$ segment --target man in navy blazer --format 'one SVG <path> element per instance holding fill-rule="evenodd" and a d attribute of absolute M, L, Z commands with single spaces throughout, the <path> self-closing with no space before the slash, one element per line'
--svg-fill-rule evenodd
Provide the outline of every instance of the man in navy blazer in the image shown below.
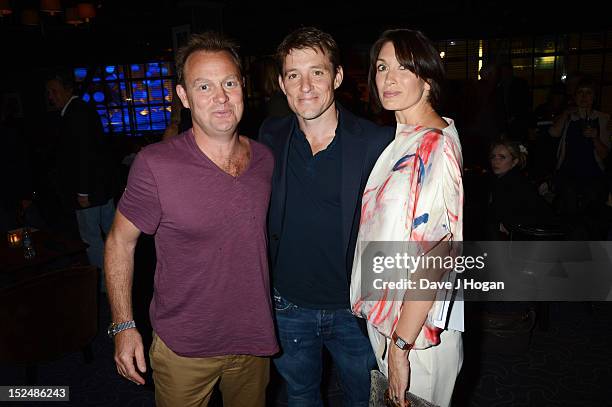
<path fill-rule="evenodd" d="M 370 172 L 380 154 L 394 137 L 393 128 L 383 128 L 354 115 L 335 102 L 334 93 L 344 79 L 337 45 L 330 35 L 312 27 L 304 27 L 289 34 L 278 47 L 277 54 L 280 70 L 279 83 L 294 114 L 283 118 L 269 118 L 260 129 L 260 140 L 272 149 L 275 159 L 268 224 L 270 259 L 273 278 L 275 313 L 282 352 L 274 361 L 276 368 L 287 382 L 289 406 L 322 406 L 320 389 L 323 345 L 328 349 L 338 370 L 347 406 L 367 406 L 370 386 L 369 373 L 376 364 L 369 341 L 350 309 L 349 296 L 350 278 L 361 210 L 361 198 Z"/>
<path fill-rule="evenodd" d="M 87 255 L 91 264 L 103 271 L 104 242 L 102 233 L 108 235 L 113 220 L 115 209 L 113 197 L 115 186 L 114 171 L 111 160 L 112 155 L 107 140 L 105 139 L 101 120 L 95 108 L 77 97 L 72 70 L 60 69 L 52 74 L 46 84 L 49 100 L 60 112 L 60 135 L 56 147 L 56 179 L 63 223 L 72 224 L 68 216 L 76 216 L 80 236 L 83 241 L 88 244 Z M 100 289 L 105 292 L 103 272 L 100 275 Z"/>

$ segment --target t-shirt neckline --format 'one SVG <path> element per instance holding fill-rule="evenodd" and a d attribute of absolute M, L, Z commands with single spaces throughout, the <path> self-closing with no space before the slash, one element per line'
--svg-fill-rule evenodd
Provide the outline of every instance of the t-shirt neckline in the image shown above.
<path fill-rule="evenodd" d="M 251 154 L 249 162 L 246 168 L 239 175 L 235 176 L 230 174 L 225 171 L 220 167 L 209 157 L 199 148 L 195 140 L 195 135 L 192 127 L 188 133 L 188 138 L 191 148 L 211 166 L 217 171 L 235 181 L 242 178 L 246 174 L 250 171 L 255 157 L 254 146 L 250 139 L 247 138 L 247 142 L 249 143 L 250 152 Z"/>

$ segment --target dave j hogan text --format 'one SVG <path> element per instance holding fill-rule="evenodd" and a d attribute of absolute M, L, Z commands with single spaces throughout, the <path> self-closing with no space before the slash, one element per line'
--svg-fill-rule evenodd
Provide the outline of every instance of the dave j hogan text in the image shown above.
<path fill-rule="evenodd" d="M 376 290 L 439 290 L 443 289 L 448 290 L 456 289 L 473 290 L 487 292 L 493 290 L 505 290 L 505 283 L 498 281 L 478 281 L 474 279 L 457 279 L 454 283 L 449 281 L 435 281 L 422 278 L 413 281 L 405 278 L 398 281 L 387 281 L 383 279 L 375 279 L 372 284 Z"/>

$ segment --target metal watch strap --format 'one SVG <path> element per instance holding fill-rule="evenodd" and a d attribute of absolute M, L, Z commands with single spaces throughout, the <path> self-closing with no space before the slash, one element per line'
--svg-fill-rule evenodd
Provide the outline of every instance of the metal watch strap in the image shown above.
<path fill-rule="evenodd" d="M 131 321 L 126 321 L 119 323 L 115 323 L 111 324 L 111 326 L 109 330 L 109 336 L 112 338 L 119 333 L 125 330 L 136 327 L 135 321 L 133 320 L 129 320 Z"/>

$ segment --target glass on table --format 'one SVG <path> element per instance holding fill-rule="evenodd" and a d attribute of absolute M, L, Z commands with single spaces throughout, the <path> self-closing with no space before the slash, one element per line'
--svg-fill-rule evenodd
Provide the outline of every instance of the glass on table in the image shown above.
<path fill-rule="evenodd" d="M 7 232 L 8 245 L 12 248 L 17 248 L 21 247 L 22 243 L 22 237 L 21 230 L 15 230 Z"/>

